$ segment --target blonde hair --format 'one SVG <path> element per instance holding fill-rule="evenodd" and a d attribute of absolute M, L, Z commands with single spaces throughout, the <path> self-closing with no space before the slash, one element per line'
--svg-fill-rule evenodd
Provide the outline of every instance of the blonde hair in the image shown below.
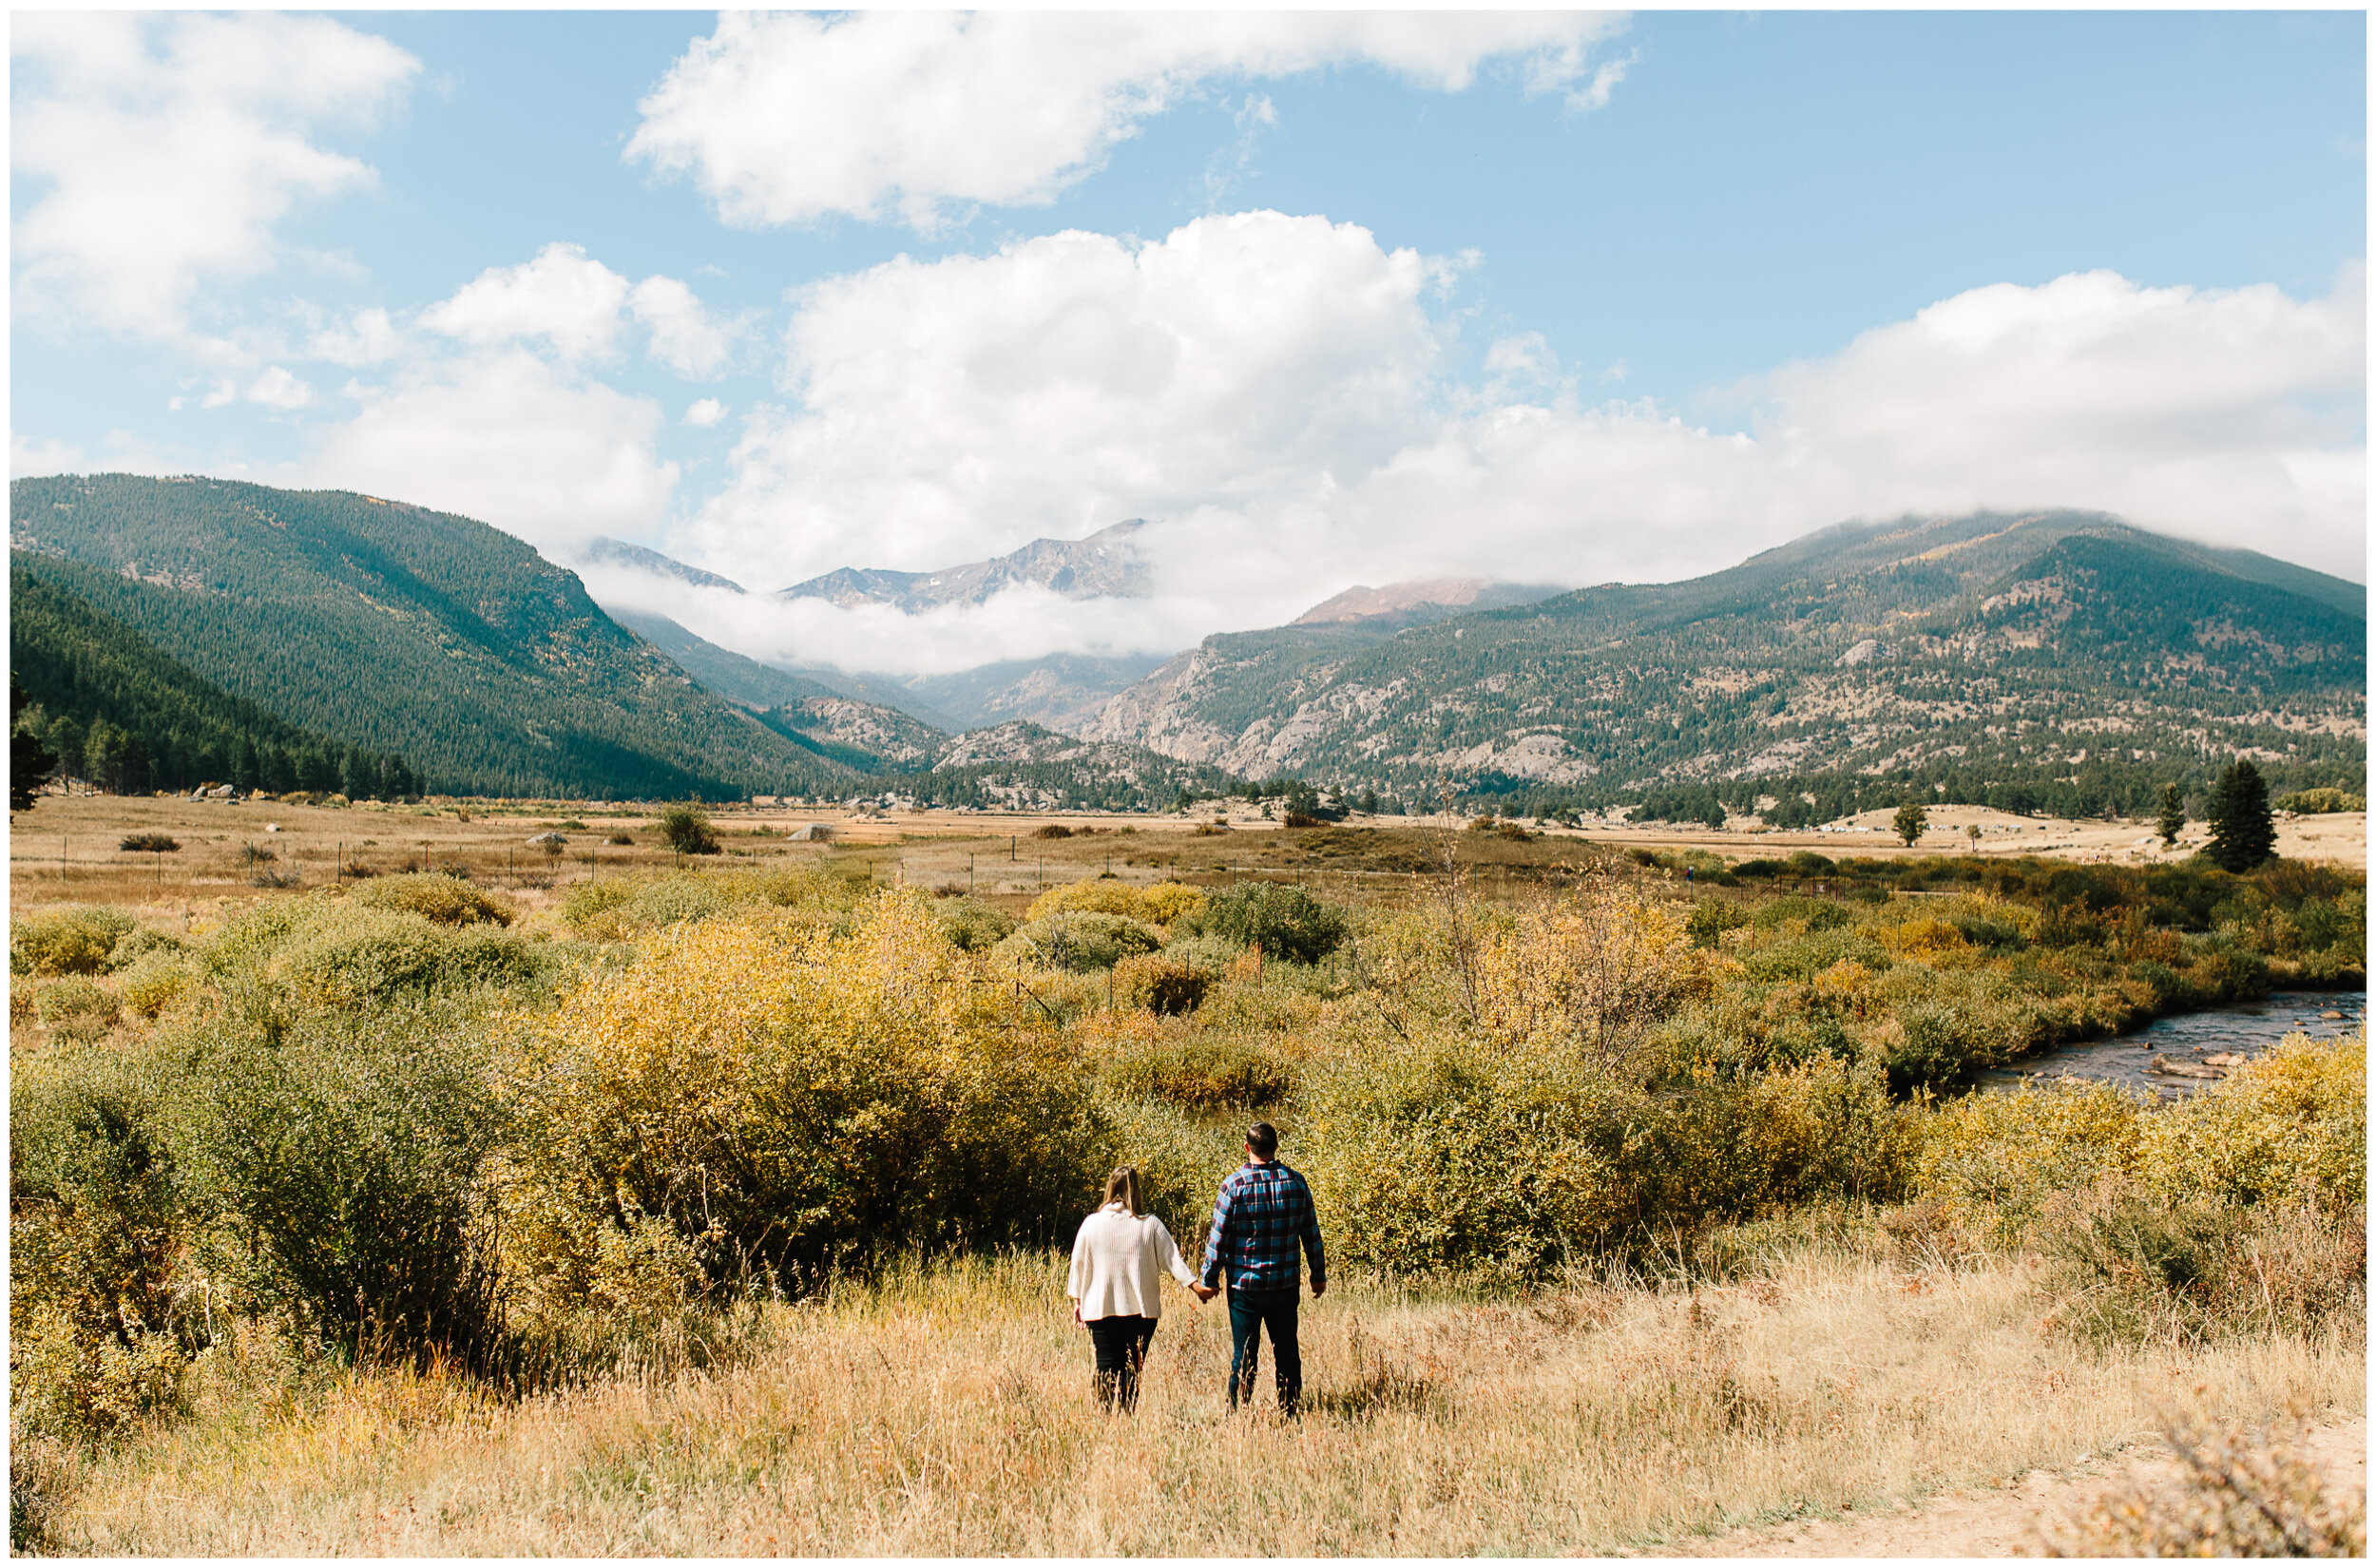
<path fill-rule="evenodd" d="M 1122 1166 L 1114 1170 L 1107 1179 L 1103 1201 L 1107 1204 L 1120 1202 L 1128 1214 L 1135 1215 L 1140 1214 L 1139 1176 L 1134 1167 Z"/>

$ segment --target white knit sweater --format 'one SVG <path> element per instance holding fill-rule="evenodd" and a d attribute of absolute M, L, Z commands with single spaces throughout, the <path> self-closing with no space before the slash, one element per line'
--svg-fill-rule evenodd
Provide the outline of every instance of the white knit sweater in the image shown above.
<path fill-rule="evenodd" d="M 1083 1321 L 1115 1316 L 1160 1316 L 1159 1275 L 1166 1269 L 1182 1286 L 1194 1286 L 1198 1276 L 1187 1266 L 1167 1228 L 1154 1214 L 1130 1215 L 1120 1203 L 1109 1203 L 1088 1216 L 1080 1228 L 1073 1251 L 1067 1293 L 1078 1302 Z"/>

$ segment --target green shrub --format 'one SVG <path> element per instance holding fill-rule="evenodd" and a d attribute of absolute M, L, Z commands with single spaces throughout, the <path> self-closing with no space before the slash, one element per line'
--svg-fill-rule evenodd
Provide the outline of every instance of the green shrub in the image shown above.
<path fill-rule="evenodd" d="M 125 835 L 119 843 L 119 851 L 159 853 L 179 851 L 181 844 L 165 832 L 147 832 Z"/>
<path fill-rule="evenodd" d="M 383 1007 L 357 1017 L 299 1019 L 275 1044 L 223 1027 L 199 1039 L 195 1085 L 205 1099 L 195 1135 L 240 1252 L 259 1261 L 251 1288 L 300 1312 L 329 1343 L 372 1355 L 421 1356 L 435 1348 L 476 1362 L 497 1348 L 491 1242 L 473 1211 L 482 1166 L 502 1140 L 508 1119 L 495 1098 L 484 1042 L 467 1016 L 449 1005 Z"/>
<path fill-rule="evenodd" d="M 1891 968 L 1895 960 L 1867 932 L 1860 929 L 1842 929 L 1835 927 L 1801 937 L 1786 939 L 1743 954 L 1741 961 L 1750 979 L 1766 982 L 1809 980 L 1843 962 L 1853 961 L 1877 973 Z"/>
<path fill-rule="evenodd" d="M 1704 899 L 1695 906 L 1686 927 L 1695 946 L 1705 948 L 1716 948 L 1724 932 L 1750 925 L 1751 913 L 1739 906 L 1720 899 Z"/>
<path fill-rule="evenodd" d="M 109 966 L 117 943 L 136 927 L 131 915 L 107 907 L 56 907 L 19 919 L 12 924 L 11 973 L 35 975 L 89 974 L 104 972 Z"/>
<path fill-rule="evenodd" d="M 655 823 L 663 842 L 672 850 L 681 854 L 711 855 L 720 852 L 720 845 L 709 815 L 698 806 L 689 803 L 669 806 L 661 813 Z"/>
<path fill-rule="evenodd" d="M 519 983 L 536 978 L 541 968 L 535 945 L 513 933 L 478 927 L 446 928 L 418 916 L 371 908 L 340 910 L 322 909 L 276 951 L 265 970 L 266 977 L 295 1003 L 350 1009 L 409 992 Z"/>
<path fill-rule="evenodd" d="M 1158 950 L 1162 946 L 1160 934 L 1145 923 L 1124 916 L 1091 912 L 1065 912 L 1022 925 L 997 947 L 999 953 L 1045 967 L 1085 971 L 1109 968 L 1121 960 Z"/>
<path fill-rule="evenodd" d="M 41 984 L 35 993 L 36 1017 L 61 1040 L 90 1041 L 104 1035 L 112 1027 L 121 1014 L 121 1003 L 115 994 L 86 976 L 72 975 Z"/>
<path fill-rule="evenodd" d="M 944 934 L 956 948 L 968 951 L 987 951 L 1012 933 L 1019 923 L 1004 909 L 971 897 L 942 900 L 934 909 Z"/>
<path fill-rule="evenodd" d="M 118 941 L 110 956 L 109 967 L 125 971 L 150 955 L 162 953 L 178 957 L 190 955 L 192 945 L 179 936 L 148 927 L 137 927 Z"/>
<path fill-rule="evenodd" d="M 1204 1035 L 1181 1041 L 1118 1051 L 1102 1067 L 1101 1077 L 1111 1092 L 1119 1095 L 1160 1100 L 1191 1112 L 1209 1113 L 1231 1109 L 1255 1109 L 1276 1104 L 1293 1092 L 1297 1075 L 1293 1063 L 1274 1053 L 1244 1042 Z"/>
<path fill-rule="evenodd" d="M 35 1432 L 76 1440 L 113 1432 L 174 1402 L 196 1329 L 177 1312 L 175 1285 L 187 1233 L 171 1116 L 188 1090 L 168 1053 L 109 1049 L 19 1060 L 10 1083 L 10 1232 L 11 1418 Z"/>
<path fill-rule="evenodd" d="M 1299 885 L 1244 881 L 1208 895 L 1203 908 L 1195 918 L 1198 930 L 1224 938 L 1241 947 L 1255 946 L 1268 957 L 1311 964 L 1335 950 L 1351 933 L 1343 912 L 1316 899 Z"/>
<path fill-rule="evenodd" d="M 350 894 L 349 901 L 367 908 L 393 910 L 418 915 L 441 926 L 461 926 L 488 923 L 508 927 L 516 917 L 516 911 L 508 905 L 456 876 L 426 872 L 384 876 L 373 880 Z"/>

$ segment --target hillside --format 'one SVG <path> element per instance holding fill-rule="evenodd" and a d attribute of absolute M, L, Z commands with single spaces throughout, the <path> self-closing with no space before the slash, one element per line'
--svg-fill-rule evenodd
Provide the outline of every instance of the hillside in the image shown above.
<path fill-rule="evenodd" d="M 1689 583 L 1592 587 L 1526 606 L 1476 612 L 1389 632 L 1360 621 L 1209 638 L 1108 704 L 1086 733 L 1256 777 L 1281 773 L 1405 794 L 1443 787 L 1610 803 L 1684 785 L 1712 789 L 1744 810 L 1761 795 L 1755 781 L 1786 781 L 1781 815 L 1810 778 L 1927 784 L 1960 798 L 2067 784 L 2117 758 L 2127 779 L 2191 776 L 2210 758 L 2254 751 L 2277 778 L 2361 780 L 2366 730 L 2365 592 L 2353 585 L 2245 551 L 2214 550 L 2162 538 L 2091 513 L 1990 516 L 1834 527 Z"/>
<path fill-rule="evenodd" d="M 105 475 L 13 481 L 10 527 L 13 561 L 40 579 L 69 591 L 224 692 L 339 742 L 404 755 L 434 790 L 474 794 L 661 797 L 831 792 L 853 773 L 704 691 L 664 656 L 612 621 L 586 596 L 576 577 L 506 534 L 466 518 L 341 491 L 297 492 L 224 481 Z"/>
<path fill-rule="evenodd" d="M 1212 767 L 1185 763 L 1145 748 L 1111 742 L 1085 741 L 1025 721 L 1015 721 L 958 736 L 941 750 L 929 772 L 898 780 L 894 792 L 904 799 L 953 807 L 1100 810 L 1159 810 L 1170 807 L 1183 793 L 1199 796 L 1221 794 L 1234 780 Z"/>
<path fill-rule="evenodd" d="M 22 560 L 10 563 L 10 670 L 30 704 L 25 722 L 44 737 L 66 773 L 121 791 L 178 790 L 220 783 L 282 793 L 300 788 L 383 798 L 413 794 L 417 781 L 401 757 L 368 751 L 298 728 L 207 681 L 71 593 L 26 569 Z"/>

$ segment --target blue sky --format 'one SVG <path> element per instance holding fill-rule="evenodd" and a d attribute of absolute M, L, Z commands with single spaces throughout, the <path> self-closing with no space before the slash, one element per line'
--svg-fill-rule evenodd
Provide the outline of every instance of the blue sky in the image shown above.
<path fill-rule="evenodd" d="M 1981 506 L 2087 505 L 2364 577 L 2366 42 L 2361 13 L 1660 13 L 1487 25 L 1443 17 L 1153 27 L 1118 16 L 844 21 L 722 30 L 712 13 L 422 13 L 20 21 L 14 34 L 13 469 L 192 469 L 394 493 L 486 517 L 561 557 L 595 531 L 643 540 L 766 587 L 840 564 L 930 567 L 1141 514 L 1198 532 L 1152 624 L 1081 613 L 1048 635 L 1095 647 L 1262 621 L 1354 581 L 1448 571 L 1593 581 L 1699 571 L 1843 516 Z M 1257 563 L 1268 593 L 1196 578 L 1195 559 Z M 125 214 L 187 197 L 192 241 Z M 1014 623 L 950 630 L 1012 655 Z M 154 148 L 197 148 L 161 175 Z"/>

